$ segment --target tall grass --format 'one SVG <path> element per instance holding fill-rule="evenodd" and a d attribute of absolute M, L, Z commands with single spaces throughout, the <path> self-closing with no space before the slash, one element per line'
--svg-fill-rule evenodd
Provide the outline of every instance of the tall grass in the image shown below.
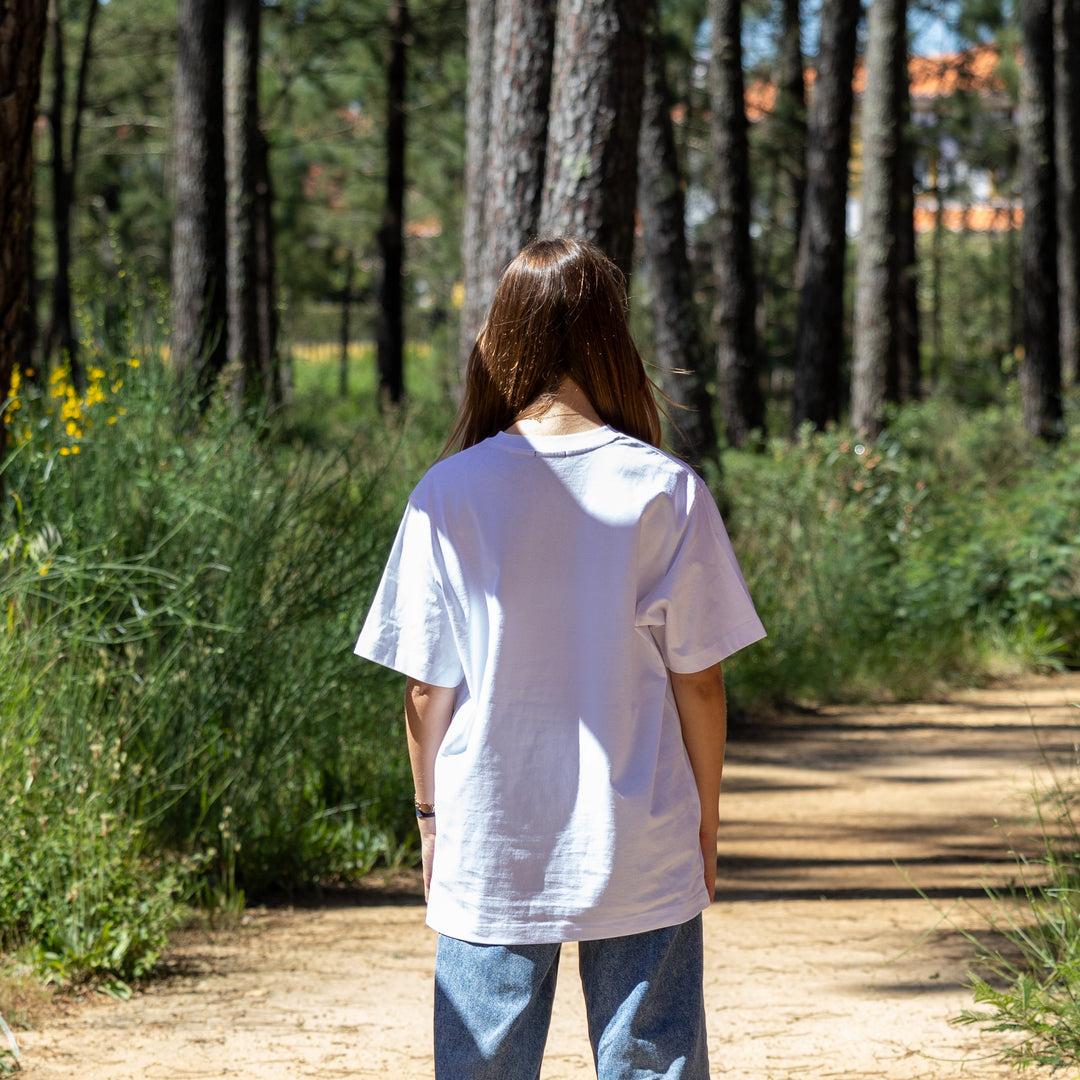
<path fill-rule="evenodd" d="M 975 1008 L 964 1010 L 953 1022 L 977 1025 L 1006 1036 L 996 1056 L 1019 1070 L 1032 1066 L 1051 1070 L 1080 1070 L 1080 832 L 1072 810 L 1077 798 L 1076 778 L 1055 777 L 1052 787 L 1037 798 L 1045 845 L 1042 858 L 1019 864 L 1020 884 L 1002 896 L 994 895 L 989 921 L 999 945 L 992 947 L 968 934 L 976 949 L 976 971 L 969 976 Z"/>
<path fill-rule="evenodd" d="M 21 434 L 4 474 L 17 511 L 0 554 L 0 672 L 0 774 L 6 796 L 0 803 L 0 947 L 33 942 L 42 965 L 61 980 L 111 973 L 129 980 L 152 967 L 180 901 L 196 886 L 209 903 L 235 900 L 245 890 L 293 888 L 366 871 L 379 860 L 405 857 L 413 834 L 397 681 L 354 660 L 351 647 L 413 475 L 399 446 L 428 447 L 424 434 L 358 415 L 370 427 L 337 450 L 313 453 L 218 412 L 195 437 L 177 438 L 170 413 L 170 387 L 158 364 L 145 360 L 94 378 L 101 400 L 78 399 L 60 378 L 36 394 L 24 387 L 16 414 Z"/>

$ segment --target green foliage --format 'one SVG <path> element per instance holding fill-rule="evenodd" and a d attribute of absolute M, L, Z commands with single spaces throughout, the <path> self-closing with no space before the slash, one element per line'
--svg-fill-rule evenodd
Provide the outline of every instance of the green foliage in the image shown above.
<path fill-rule="evenodd" d="M 150 353 L 114 367 L 90 369 L 91 389 L 80 399 L 59 375 L 44 389 L 23 386 L 10 424 L 17 436 L 4 476 L 18 513 L 0 548 L 0 771 L 8 797 L 0 805 L 0 833 L 11 838 L 0 855 L 0 949 L 32 942 L 41 968 L 60 982 L 138 978 L 154 965 L 168 927 L 193 889 L 212 907 L 226 907 L 244 892 L 303 887 L 411 858 L 413 829 L 398 680 L 357 661 L 350 651 L 409 488 L 437 448 L 402 421 L 379 420 L 371 407 L 353 416 L 371 429 L 340 448 L 314 451 L 213 410 L 196 436 L 176 439 L 167 369 Z M 404 438 L 413 452 L 396 454 Z"/>
<path fill-rule="evenodd" d="M 804 434 L 796 445 L 774 439 L 761 452 L 726 455 L 725 491 L 742 567 L 771 637 L 730 662 L 734 692 L 750 699 L 830 699 L 881 695 L 918 696 L 939 682 L 1004 669 L 1055 667 L 1080 660 L 1080 461 L 1073 446 L 1048 451 L 1025 437 L 1013 407 L 973 414 L 942 400 L 902 409 L 876 444 L 864 445 L 847 433 Z"/>
<path fill-rule="evenodd" d="M 1042 803 L 1057 802 L 1064 810 L 1060 820 L 1042 823 L 1046 844 L 1044 857 L 1033 864 L 1021 865 L 1022 883 L 1003 898 L 997 898 L 989 921 L 1003 945 L 990 949 L 968 935 L 978 947 L 978 973 L 969 976 L 976 1008 L 963 1011 L 953 1022 L 978 1025 L 1010 1037 L 997 1053 L 1000 1059 L 1020 1069 L 1033 1066 L 1056 1070 L 1080 1067 L 1080 833 L 1068 812 L 1068 803 L 1075 801 L 1075 779 L 1067 786 L 1056 785 Z"/>

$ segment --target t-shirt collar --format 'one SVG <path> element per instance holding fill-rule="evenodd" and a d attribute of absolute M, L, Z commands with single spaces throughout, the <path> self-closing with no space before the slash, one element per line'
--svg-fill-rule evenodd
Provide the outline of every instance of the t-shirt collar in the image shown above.
<path fill-rule="evenodd" d="M 495 445 L 502 449 L 520 453 L 565 455 L 590 451 L 613 441 L 619 437 L 619 432 L 607 425 L 567 434 L 551 435 L 497 433 L 493 438 Z"/>

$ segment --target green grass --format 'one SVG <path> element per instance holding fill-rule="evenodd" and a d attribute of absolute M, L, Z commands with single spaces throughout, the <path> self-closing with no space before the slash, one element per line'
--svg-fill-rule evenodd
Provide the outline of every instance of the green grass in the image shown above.
<path fill-rule="evenodd" d="M 352 657 L 351 649 L 408 491 L 439 445 L 406 410 L 383 417 L 370 404 L 314 449 L 279 425 L 257 430 L 216 409 L 195 436 L 175 437 L 167 372 L 151 355 L 102 374 L 103 400 L 73 404 L 62 383 L 20 400 L 19 419 L 29 432 L 8 459 L 4 475 L 17 512 L 0 547 L 0 672 L 0 772 L 16 795 L 0 803 L 0 832 L 12 838 L 0 854 L 0 949 L 31 948 L 40 969 L 59 983 L 139 979 L 154 966 L 169 927 L 191 899 L 225 907 L 243 894 L 308 888 L 411 858 L 413 832 L 398 680 Z"/>

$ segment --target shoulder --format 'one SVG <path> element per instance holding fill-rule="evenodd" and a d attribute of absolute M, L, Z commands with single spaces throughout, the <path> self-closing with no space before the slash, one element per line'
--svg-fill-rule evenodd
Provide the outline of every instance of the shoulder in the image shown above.
<path fill-rule="evenodd" d="M 715 502 L 706 484 L 696 472 L 682 460 L 663 450 L 632 436 L 620 433 L 619 437 L 610 444 L 612 453 L 619 456 L 627 468 L 631 470 L 643 485 L 651 487 L 658 496 L 665 496 L 681 509 L 688 511 L 697 504 L 702 503 L 715 507 Z"/>
<path fill-rule="evenodd" d="M 425 473 L 413 490 L 409 502 L 422 507 L 480 475 L 488 465 L 491 454 L 490 439 L 438 460 Z"/>

